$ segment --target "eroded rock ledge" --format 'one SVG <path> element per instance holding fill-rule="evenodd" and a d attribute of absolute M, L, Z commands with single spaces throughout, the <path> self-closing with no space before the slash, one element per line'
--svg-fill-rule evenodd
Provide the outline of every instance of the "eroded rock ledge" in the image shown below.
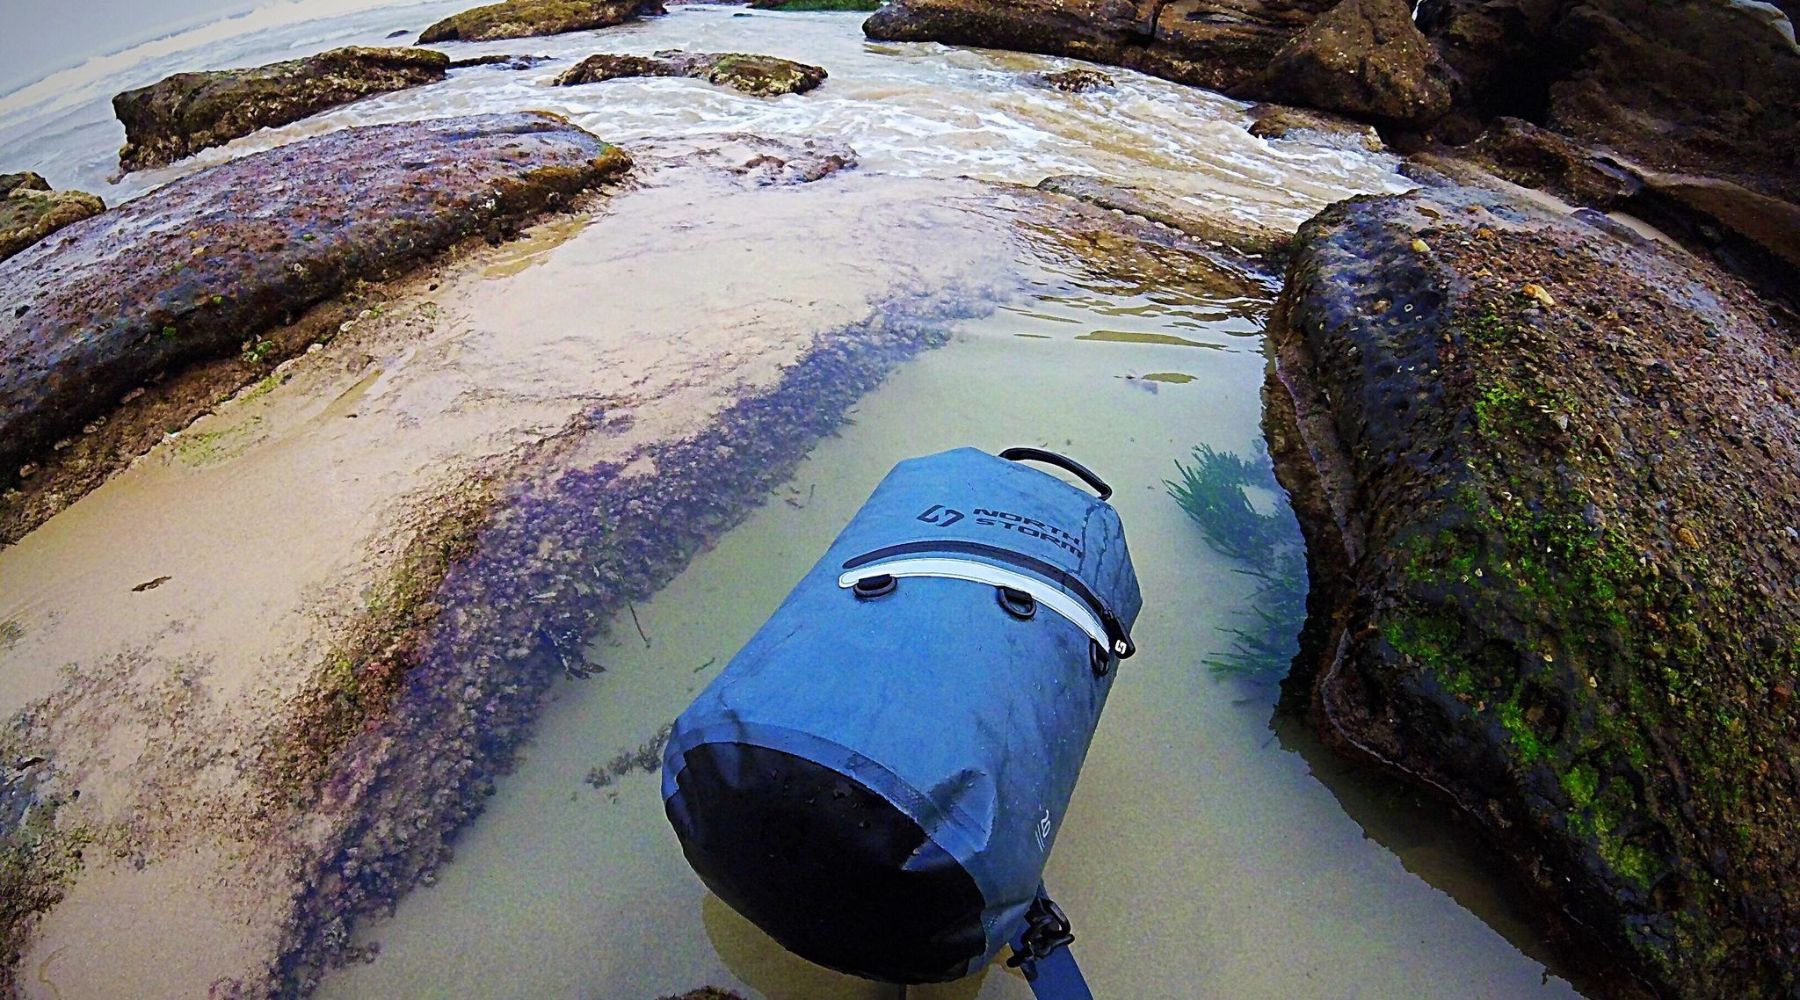
<path fill-rule="evenodd" d="M 313 56 L 247 69 L 178 73 L 149 86 L 120 93 L 113 98 L 114 111 L 126 130 L 127 142 L 119 153 L 122 169 L 129 171 L 161 166 L 267 127 L 286 124 L 362 97 L 442 80 L 450 64 L 447 55 L 426 49 L 345 47 Z"/>
<path fill-rule="evenodd" d="M 360 279 L 397 275 L 471 235 L 502 237 L 526 219 L 629 167 L 624 153 L 560 118 L 540 113 L 511 113 L 352 129 L 302 141 L 202 171 L 65 230 L 0 264 L 0 488 L 16 485 L 61 437 L 78 435 L 144 384 L 203 362 L 242 354 L 255 367 L 279 361 L 280 348 L 261 339 L 264 332 Z M 88 456 L 84 490 L 132 453 Z"/>
<path fill-rule="evenodd" d="M 1294 687 L 1331 743 L 1411 776 L 1457 801 L 1564 912 L 1659 992 L 1677 996 L 1794 996 L 1800 988 L 1800 762 L 1794 692 L 1800 681 L 1800 350 L 1800 341 L 1735 279 L 1679 251 L 1528 206 L 1496 192 L 1442 184 L 1406 196 L 1350 199 L 1303 226 L 1270 334 L 1279 359 L 1269 385 L 1271 447 L 1306 531 L 1314 592 Z"/>

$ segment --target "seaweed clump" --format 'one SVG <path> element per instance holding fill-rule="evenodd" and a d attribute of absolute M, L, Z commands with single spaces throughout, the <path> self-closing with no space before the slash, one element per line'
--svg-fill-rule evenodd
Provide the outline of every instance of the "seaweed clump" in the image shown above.
<path fill-rule="evenodd" d="M 1231 651 L 1203 660 L 1213 675 L 1257 679 L 1278 678 L 1286 672 L 1299 650 L 1298 633 L 1305 616 L 1307 589 L 1305 555 L 1293 514 L 1265 453 L 1255 461 L 1202 444 L 1194 448 L 1191 466 L 1176 462 L 1179 481 L 1165 481 L 1169 494 L 1202 530 L 1209 547 L 1242 565 L 1234 570 L 1256 581 L 1247 610 L 1239 613 L 1252 619 L 1247 626 L 1221 629 L 1231 638 Z M 1257 511 L 1246 491 L 1251 487 L 1274 497 L 1273 510 Z"/>

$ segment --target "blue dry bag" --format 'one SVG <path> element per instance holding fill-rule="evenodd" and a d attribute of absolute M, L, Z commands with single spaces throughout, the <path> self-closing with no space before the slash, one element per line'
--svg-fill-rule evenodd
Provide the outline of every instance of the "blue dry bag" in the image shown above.
<path fill-rule="evenodd" d="M 1128 632 L 1142 604 L 1121 523 L 1104 482 L 1071 460 L 1035 449 L 1011 449 L 998 458 L 968 447 L 898 464 L 766 624 L 677 720 L 665 756 L 663 791 L 667 813 L 691 865 L 714 893 L 796 955 L 856 976 L 902 983 L 946 981 L 976 972 L 1008 945 L 1054 951 L 1060 915 L 1041 898 L 1041 876 L 1120 661 L 1134 651 Z M 1088 483 L 1099 497 L 1025 464 L 1023 459 L 1061 466 Z"/>

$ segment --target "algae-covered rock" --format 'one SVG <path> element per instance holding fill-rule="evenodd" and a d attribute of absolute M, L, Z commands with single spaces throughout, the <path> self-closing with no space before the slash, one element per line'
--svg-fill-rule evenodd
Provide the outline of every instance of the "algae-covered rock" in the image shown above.
<path fill-rule="evenodd" d="M 1404 0 L 1344 0 L 1312 23 L 1277 53 L 1266 70 L 1267 89 L 1279 98 L 1323 109 L 1399 124 L 1424 125 L 1442 116 L 1451 108 L 1450 72 L 1412 21 L 1411 6 Z"/>
<path fill-rule="evenodd" d="M 1203 5 L 1187 0 L 1159 4 L 1114 0 L 896 0 L 869 17 L 863 28 L 870 38 L 893 41 L 926 41 L 1067 56 L 1131 69 L 1183 83 L 1206 87 L 1241 97 L 1264 97 L 1260 76 L 1275 53 L 1318 15 L 1332 6 L 1332 0 L 1218 0 Z"/>
<path fill-rule="evenodd" d="M 51 190 L 50 186 L 42 176 L 34 172 L 27 172 L 0 174 L 0 198 L 8 195 L 17 190 L 26 190 L 47 191 Z"/>
<path fill-rule="evenodd" d="M 665 13 L 660 0 L 504 0 L 497 3 L 471 9 L 444 19 L 428 27 L 418 38 L 420 44 L 454 41 L 477 41 L 547 35 L 617 26 L 641 15 Z"/>
<path fill-rule="evenodd" d="M 286 124 L 358 98 L 444 79 L 450 60 L 441 53 L 423 49 L 346 47 L 307 57 L 254 68 L 175 74 L 152 85 L 118 94 L 113 99 L 114 111 L 126 130 L 127 141 L 120 153 L 121 168 L 129 171 L 165 165 L 206 148 L 219 145 L 262 128 Z"/>
<path fill-rule="evenodd" d="M 1060 71 L 1028 74 L 1025 81 L 1031 85 L 1071 93 L 1078 93 L 1113 88 L 1116 84 L 1112 76 L 1100 71 L 1076 67 Z"/>
<path fill-rule="evenodd" d="M 83 222 L 0 263 L 0 485 L 11 482 L 22 464 L 108 409 L 139 384 L 190 364 L 237 353 L 246 340 L 342 289 L 351 280 L 399 274 L 467 236 L 502 232 L 523 218 L 557 205 L 630 164 L 621 152 L 560 118 L 537 113 L 512 113 L 350 129 L 298 142 L 203 170 Z"/>
<path fill-rule="evenodd" d="M 1302 226 L 1270 333 L 1278 359 L 1268 394 L 1271 447 L 1307 536 L 1314 591 L 1297 680 L 1329 742 L 1418 779 L 1460 803 L 1562 912 L 1666 996 L 1792 997 L 1800 983 L 1800 631 L 1800 339 L 1733 278 L 1681 251 L 1470 187 L 1437 186 L 1405 196 L 1351 199 Z"/>
<path fill-rule="evenodd" d="M 661 50 L 652 56 L 604 54 L 590 56 L 558 77 L 556 85 L 569 86 L 628 77 L 692 77 L 760 96 L 775 96 L 809 91 L 819 86 L 829 75 L 823 68 L 769 56 L 739 53 L 694 53 L 677 50 Z"/>
<path fill-rule="evenodd" d="M 34 187 L 19 186 L 0 196 L 0 261 L 9 258 L 60 229 L 104 211 L 105 206 L 101 198 L 82 192 L 54 192 Z"/>

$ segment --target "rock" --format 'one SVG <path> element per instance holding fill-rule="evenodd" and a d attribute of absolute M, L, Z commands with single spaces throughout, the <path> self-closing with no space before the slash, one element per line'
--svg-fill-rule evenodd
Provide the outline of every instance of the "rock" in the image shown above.
<path fill-rule="evenodd" d="M 1633 175 L 1643 185 L 1626 208 L 1672 234 L 1688 246 L 1705 252 L 1748 280 L 1770 299 L 1784 300 L 1790 310 L 1800 315 L 1800 206 L 1753 191 L 1730 180 L 1646 171 Z"/>
<path fill-rule="evenodd" d="M 1284 105 L 1264 103 L 1249 108 L 1252 123 L 1248 129 L 1251 135 L 1267 139 L 1303 138 L 1311 142 L 1367 152 L 1383 152 L 1387 150 L 1379 134 L 1372 126 L 1328 113 Z"/>
<path fill-rule="evenodd" d="M 1556 133 L 1519 119 L 1503 116 L 1495 119 L 1476 141 L 1460 152 L 1504 179 L 1522 186 L 1547 191 L 1569 202 L 1606 211 L 1623 206 L 1642 189 L 1641 179 L 1589 148 Z"/>
<path fill-rule="evenodd" d="M 33 186 L 17 186 L 0 198 L 0 260 L 5 260 L 60 229 L 104 211 L 105 206 L 101 198 L 82 192 L 50 192 L 47 185 L 41 188 Z M 42 179 L 33 174 L 28 176 L 42 184 Z"/>
<path fill-rule="evenodd" d="M 1457 153 L 1512 183 L 1549 192 L 1570 203 L 1606 211 L 1623 211 L 1643 219 L 1698 253 L 1706 254 L 1747 279 L 1768 297 L 1788 300 L 1790 308 L 1800 308 L 1800 206 L 1752 190 L 1729 180 L 1659 172 L 1618 160 L 1613 155 L 1521 120 L 1499 117 L 1479 139 Z"/>
<path fill-rule="evenodd" d="M 128 171 L 161 166 L 263 128 L 285 124 L 364 96 L 442 80 L 450 62 L 444 54 L 423 49 L 346 47 L 313 56 L 247 69 L 175 74 L 149 86 L 121 93 L 113 98 L 114 111 L 126 130 L 127 141 L 120 153 L 121 168 Z"/>
<path fill-rule="evenodd" d="M 560 203 L 630 165 L 623 153 L 558 117 L 537 113 L 511 113 L 351 129 L 300 141 L 203 170 L 70 228 L 0 263 L 0 468 L 12 470 L 103 413 L 135 386 L 195 363 L 238 354 L 244 341 L 331 295 L 353 280 L 401 273 L 468 236 L 503 228 Z"/>
<path fill-rule="evenodd" d="M 665 13 L 660 0 L 505 0 L 462 12 L 431 25 L 418 37 L 419 44 L 453 41 L 476 41 L 547 35 L 617 26 L 639 16 Z"/>
<path fill-rule="evenodd" d="M 1451 108 L 1450 71 L 1416 27 L 1407 0 L 1345 0 L 1313 22 L 1275 55 L 1264 74 L 1264 87 L 1278 98 L 1359 117 L 1410 126 L 1425 125 L 1443 116 Z"/>
<path fill-rule="evenodd" d="M 1417 23 L 1464 82 L 1457 100 L 1469 113 L 1484 119 L 1503 114 L 1537 122 L 1582 143 L 1602 147 L 1641 167 L 1666 172 L 1719 177 L 1785 201 L 1800 203 L 1800 61 L 1800 50 L 1775 26 L 1765 5 L 1712 0 L 1423 0 Z"/>
<path fill-rule="evenodd" d="M 1288 234 L 1221 214 L 1207 214 L 1200 205 L 1152 190 L 1110 183 L 1099 178 L 1074 175 L 1054 175 L 1037 184 L 1038 190 L 1075 198 L 1098 206 L 1157 222 L 1196 238 L 1228 247 L 1247 257 L 1279 257 L 1285 254 L 1290 238 Z"/>
<path fill-rule="evenodd" d="M 1074 93 L 1113 88 L 1116 84 L 1111 76 L 1103 72 L 1080 68 L 1072 68 L 1056 72 L 1028 74 L 1025 79 L 1030 85 Z"/>
<path fill-rule="evenodd" d="M 1508 194 L 1445 184 L 1402 196 L 1358 198 L 1332 206 L 1301 228 L 1270 332 L 1274 360 L 1266 419 L 1277 467 L 1305 531 L 1315 591 L 1288 699 L 1302 701 L 1330 744 L 1410 777 L 1458 802 L 1586 940 L 1591 937 L 1664 996 L 1795 996 L 1800 974 L 1800 748 L 1793 715 L 1772 692 L 1800 676 L 1800 548 L 1776 540 L 1800 515 L 1800 396 L 1800 340 L 1737 281 L 1709 264 L 1654 241 L 1626 241 Z"/>
<path fill-rule="evenodd" d="M 775 96 L 809 91 L 819 86 L 829 75 L 823 68 L 769 56 L 738 53 L 692 53 L 679 50 L 661 50 L 652 56 L 601 54 L 590 56 L 558 77 L 555 83 L 563 87 L 628 77 L 692 77 L 760 96 Z"/>
<path fill-rule="evenodd" d="M 1549 87 L 1548 125 L 1576 139 L 1605 145 L 1654 170 L 1721 177 L 1787 201 L 1800 203 L 1800 61 L 1795 45 L 1737 4 L 1710 2 L 1661 3 L 1650 0 L 1591 0 L 1573 7 L 1552 35 L 1557 45 L 1578 53 L 1571 73 Z"/>
<path fill-rule="evenodd" d="M 1421 0 L 1415 22 L 1460 80 L 1458 100 L 1475 119 L 1484 120 L 1503 115 L 1541 121 L 1548 82 L 1555 72 L 1549 36 L 1569 0 Z"/>
<path fill-rule="evenodd" d="M 34 172 L 28 172 L 0 174 L 0 198 L 8 195 L 17 190 L 51 191 L 50 186 L 42 176 Z"/>
<path fill-rule="evenodd" d="M 863 31 L 874 40 L 925 41 L 1066 56 L 1125 68 L 1250 99 L 1265 97 L 1259 78 L 1271 58 L 1316 16 L 1330 7 L 1332 0 L 1176 0 L 1161 5 L 1153 33 L 1148 30 L 1150 5 L 1124 0 L 895 0 L 866 20 Z"/>

